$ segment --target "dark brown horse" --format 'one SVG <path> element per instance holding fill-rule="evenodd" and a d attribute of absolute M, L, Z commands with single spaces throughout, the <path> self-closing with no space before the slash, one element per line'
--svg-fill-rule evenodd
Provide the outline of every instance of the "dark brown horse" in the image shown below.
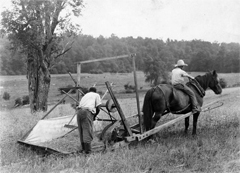
<path fill-rule="evenodd" d="M 156 124 L 161 117 L 161 116 L 171 112 L 174 114 L 185 114 L 192 111 L 189 96 L 179 90 L 175 89 L 172 85 L 168 84 L 162 84 L 152 88 L 148 90 L 144 98 L 143 109 L 142 108 L 143 113 L 145 129 L 147 131 L 154 128 Z M 198 102 L 201 107 L 203 104 L 203 98 L 205 94 L 206 89 L 209 88 L 214 91 L 215 94 L 221 94 L 222 91 L 216 71 L 209 72 L 202 76 L 197 76 L 194 80 L 190 80 L 187 84 L 194 92 L 196 96 Z M 196 130 L 198 117 L 200 113 L 193 114 L 193 129 L 192 134 L 194 135 L 196 134 Z M 189 125 L 189 116 L 185 120 L 185 133 L 187 133 Z"/>

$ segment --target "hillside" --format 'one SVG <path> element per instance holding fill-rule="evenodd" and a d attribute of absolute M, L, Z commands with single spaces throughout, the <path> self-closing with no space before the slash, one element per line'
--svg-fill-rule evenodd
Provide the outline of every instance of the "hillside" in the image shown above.
<path fill-rule="evenodd" d="M 142 70 L 150 69 L 150 66 L 156 66 L 155 70 L 160 68 L 164 70 L 171 69 L 178 59 L 182 59 L 190 66 L 186 67 L 188 71 L 206 71 L 210 69 L 214 69 L 222 73 L 238 73 L 240 69 L 240 55 L 239 53 L 240 47 L 239 43 L 221 43 L 198 40 L 186 41 L 183 40 L 179 41 L 169 39 L 165 41 L 158 39 L 144 38 L 140 37 L 136 38 L 131 37 L 123 38 L 119 38 L 113 34 L 110 38 L 104 38 L 102 35 L 97 38 L 87 35 L 78 35 L 76 38 L 71 50 L 54 61 L 54 66 L 50 70 L 51 74 L 65 74 L 68 72 L 75 73 L 78 71 L 75 67 L 76 63 L 81 61 L 130 54 L 136 54 L 136 66 L 138 70 Z M 0 42 L 2 43 L 2 47 L 0 50 L 1 55 L 0 60 L 2 63 L 0 75 L 18 75 L 27 73 L 27 66 L 26 62 L 27 58 L 18 51 L 12 52 L 8 49 L 9 45 L 9 41 L 4 38 L 0 38 Z M 88 73 L 105 72 L 116 73 L 114 72 L 124 73 L 132 71 L 131 59 L 127 58 L 128 59 L 123 59 L 111 61 L 107 61 L 87 64 L 82 67 L 82 72 Z"/>

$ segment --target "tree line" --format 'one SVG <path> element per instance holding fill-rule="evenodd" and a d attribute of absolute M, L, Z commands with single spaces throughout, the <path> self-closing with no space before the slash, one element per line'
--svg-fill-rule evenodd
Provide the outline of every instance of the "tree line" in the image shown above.
<path fill-rule="evenodd" d="M 182 59 L 189 64 L 186 70 L 191 71 L 206 71 L 214 69 L 219 72 L 228 73 L 234 72 L 235 73 L 240 72 L 240 47 L 239 43 L 219 43 L 215 42 L 213 43 L 201 40 L 183 41 L 185 40 L 180 41 L 168 39 L 165 41 L 158 39 L 144 38 L 140 37 L 134 38 L 132 37 L 120 38 L 113 34 L 108 38 L 101 36 L 95 38 L 88 35 L 81 35 L 77 36 L 75 42 L 72 47 L 71 50 L 57 60 L 51 68 L 51 74 L 64 74 L 68 72 L 76 73 L 76 63 L 80 61 L 127 54 L 136 53 L 136 65 L 138 70 L 146 71 L 156 70 L 156 72 L 162 71 L 162 72 L 171 70 L 178 59 Z M 10 46 L 7 39 L 2 38 L 0 47 L 1 55 L 1 75 L 22 75 L 26 74 L 26 57 L 18 51 L 11 52 L 9 48 Z M 131 59 L 120 59 L 116 60 L 99 62 L 84 65 L 81 71 L 88 73 L 109 72 L 113 73 L 117 72 L 124 73 L 132 71 Z"/>
<path fill-rule="evenodd" d="M 12 8 L 6 9 L 1 13 L 0 42 L 0 75 L 15 75 L 26 74 L 28 81 L 28 87 L 31 112 L 42 110 L 46 112 L 48 95 L 51 81 L 51 74 L 61 74 L 69 72 L 76 73 L 76 63 L 80 61 L 133 53 L 137 55 L 136 60 L 137 70 L 143 70 L 146 76 L 146 81 L 156 84 L 156 83 L 166 81 L 168 73 L 179 58 L 189 64 L 187 71 L 206 71 L 214 68 L 220 72 L 239 72 L 239 44 L 235 43 L 212 43 L 199 40 L 185 41 L 153 39 L 140 37 L 136 38 L 131 37 L 119 38 L 113 34 L 108 38 L 101 36 L 95 38 L 91 36 L 82 34 L 80 25 L 72 20 L 76 17 L 79 17 L 84 6 L 82 0 L 59 0 L 55 1 L 47 0 L 42 1 L 30 0 L 11 0 Z M 81 70 L 88 73 L 117 72 L 128 72 L 132 71 L 131 59 L 118 59 L 120 60 L 106 61 L 84 65 Z"/>

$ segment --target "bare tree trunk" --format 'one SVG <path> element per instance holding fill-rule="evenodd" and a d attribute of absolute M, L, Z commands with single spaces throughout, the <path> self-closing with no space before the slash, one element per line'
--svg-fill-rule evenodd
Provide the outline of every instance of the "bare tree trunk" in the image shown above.
<path fill-rule="evenodd" d="M 48 108 L 47 102 L 48 98 L 48 94 L 50 86 L 50 81 L 51 79 L 49 69 L 45 67 L 42 67 L 42 64 L 44 63 L 40 62 L 40 59 L 42 58 L 35 58 L 40 56 L 39 55 L 32 55 L 28 57 L 28 63 L 27 61 L 28 67 L 28 72 L 27 76 L 28 80 L 28 85 L 30 104 L 31 112 L 42 111 L 47 111 L 47 106 Z"/>

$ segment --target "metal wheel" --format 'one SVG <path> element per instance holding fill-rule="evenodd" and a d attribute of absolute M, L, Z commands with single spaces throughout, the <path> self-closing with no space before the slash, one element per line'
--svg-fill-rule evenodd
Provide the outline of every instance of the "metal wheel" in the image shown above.
<path fill-rule="evenodd" d="M 115 121 L 117 122 L 108 125 L 104 128 L 99 138 L 101 140 L 106 144 L 104 145 L 113 145 L 113 144 L 122 140 L 123 140 L 126 133 L 122 124 L 121 121 Z"/>

